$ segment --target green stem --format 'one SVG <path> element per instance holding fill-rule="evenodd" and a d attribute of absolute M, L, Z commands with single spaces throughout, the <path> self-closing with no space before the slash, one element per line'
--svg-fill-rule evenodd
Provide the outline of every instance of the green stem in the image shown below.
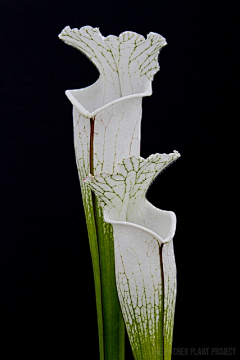
<path fill-rule="evenodd" d="M 114 258 L 114 247 L 112 226 L 104 221 L 101 207 L 98 204 L 93 192 L 81 181 L 82 194 L 84 207 L 86 218 L 93 269 L 95 286 L 95 291 L 98 323 L 99 343 L 100 360 L 125 360 L 125 327 L 119 303 L 116 286 Z M 94 175 L 94 124 L 95 120 L 93 117 L 90 121 L 90 161 L 89 166 L 91 175 Z"/>
<path fill-rule="evenodd" d="M 91 204 L 93 203 L 92 194 L 90 190 L 86 188 L 86 184 L 81 184 L 83 203 L 84 207 L 87 226 L 89 242 L 90 250 L 92 261 L 94 279 L 95 289 L 96 302 L 97 316 L 98 328 L 99 342 L 99 346 L 100 360 L 104 360 L 104 339 L 103 322 L 102 305 L 101 292 L 102 294 L 101 283 L 101 277 L 99 257 L 98 244 L 93 207 Z"/>
<path fill-rule="evenodd" d="M 113 231 L 111 225 L 106 223 L 103 219 L 103 215 L 101 207 L 97 204 L 97 199 L 95 199 L 95 217 L 97 229 L 100 260 L 102 295 L 103 328 L 104 339 L 105 360 L 125 360 L 125 326 L 122 315 L 117 294 L 115 274 L 114 253 Z"/>

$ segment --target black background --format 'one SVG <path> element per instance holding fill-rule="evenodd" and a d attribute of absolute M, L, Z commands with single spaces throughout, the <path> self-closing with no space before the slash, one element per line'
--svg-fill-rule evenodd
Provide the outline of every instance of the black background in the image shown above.
<path fill-rule="evenodd" d="M 228 348 L 237 346 L 236 313 L 238 308 L 237 291 L 238 282 L 237 249 L 238 236 L 237 189 L 235 182 L 237 163 L 236 148 L 238 137 L 236 125 L 237 96 L 236 85 L 237 62 L 235 50 L 238 46 L 236 2 L 222 1 L 150 1 L 79 1 L 69 0 L 13 1 L 2 1 L 0 18 L 1 34 L 0 83 L 1 129 L 1 207 L 0 268 L 1 290 L 0 325 L 1 331 L 0 350 L 3 360 L 8 359 L 14 350 L 28 359 L 35 359 L 41 354 L 45 357 L 73 359 L 98 359 L 98 341 L 92 268 L 73 145 L 72 106 L 64 94 L 64 90 L 81 88 L 93 84 L 99 73 L 84 55 L 58 39 L 58 35 L 66 25 L 79 28 L 85 25 L 99 27 L 104 36 L 111 34 L 118 35 L 125 30 L 132 30 L 146 36 L 151 30 L 166 37 L 168 44 L 160 54 L 160 71 L 155 76 L 152 96 L 143 100 L 141 155 L 146 157 L 155 152 L 171 152 L 176 148 L 182 156 L 156 180 L 148 192 L 148 198 L 155 206 L 176 212 L 177 218 L 177 231 L 174 241 L 178 278 L 178 287 L 173 346 L 175 350 L 173 358 L 177 358 L 177 348 L 207 348 Z M 128 342 L 126 360 L 133 360 Z"/>

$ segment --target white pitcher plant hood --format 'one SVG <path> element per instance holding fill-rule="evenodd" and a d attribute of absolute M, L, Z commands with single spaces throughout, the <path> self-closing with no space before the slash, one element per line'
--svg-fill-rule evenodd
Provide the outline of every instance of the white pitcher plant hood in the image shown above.
<path fill-rule="evenodd" d="M 146 40 L 142 35 L 129 31 L 123 32 L 119 37 L 111 35 L 103 37 L 98 28 L 93 28 L 90 26 L 85 26 L 79 29 L 72 29 L 68 26 L 62 30 L 59 36 L 64 42 L 76 48 L 81 51 L 92 61 L 99 71 L 100 75 L 99 79 L 91 86 L 87 88 L 79 90 L 68 90 L 67 95 L 82 114 L 89 118 L 93 117 L 106 106 L 113 102 L 120 101 L 125 97 L 139 97 L 151 95 L 152 91 L 151 86 L 151 82 L 155 73 L 159 70 L 158 55 L 161 48 L 166 44 L 166 40 L 160 35 L 152 32 L 148 34 Z"/>
<path fill-rule="evenodd" d="M 143 96 L 148 96 L 152 94 L 152 82 L 154 74 L 159 70 L 158 57 L 161 48 L 166 44 L 166 40 L 160 35 L 152 32 L 145 38 L 141 35 L 130 31 L 124 32 L 118 37 L 111 35 L 103 38 L 98 28 L 93 28 L 89 26 L 85 26 L 80 29 L 71 29 L 67 25 L 59 35 L 60 39 L 84 53 L 96 66 L 100 74 L 99 79 L 92 85 L 84 89 L 72 90 L 67 90 L 66 94 L 74 107 L 73 113 L 75 132 L 75 145 L 78 159 L 84 159 L 85 167 L 88 159 L 81 148 L 91 147 L 89 138 L 90 124 L 89 119 L 94 119 L 94 150 L 93 169 L 95 173 L 106 171 L 112 173 L 116 165 L 124 157 L 135 155 L 140 156 L 140 124 L 142 113 L 141 105 Z M 79 140 L 79 133 L 82 134 Z"/>
<path fill-rule="evenodd" d="M 175 150 L 172 154 L 158 154 L 152 155 L 146 160 L 140 157 L 132 157 L 124 158 L 117 166 L 114 174 L 103 172 L 94 176 L 90 175 L 84 180 L 95 193 L 104 211 L 104 217 L 105 221 L 112 224 L 114 233 L 115 263 L 115 271 L 118 295 L 134 356 L 136 359 L 149 360 L 160 359 L 164 350 L 164 359 L 171 359 L 171 351 L 176 289 L 176 271 L 172 240 L 175 232 L 176 218 L 173 212 L 158 209 L 148 202 L 145 197 L 146 192 L 150 184 L 159 173 L 180 156 Z"/>

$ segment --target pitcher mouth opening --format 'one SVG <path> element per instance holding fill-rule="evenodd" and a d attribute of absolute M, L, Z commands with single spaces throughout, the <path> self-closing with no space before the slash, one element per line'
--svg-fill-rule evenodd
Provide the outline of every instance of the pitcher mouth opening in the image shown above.
<path fill-rule="evenodd" d="M 170 242 L 173 238 L 175 233 L 176 227 L 176 216 L 174 212 L 170 211 L 166 211 L 158 209 L 156 209 L 160 212 L 162 212 L 166 214 L 170 217 L 171 221 L 167 234 L 165 236 L 161 236 L 158 231 L 158 233 L 151 229 L 137 223 L 126 221 L 111 220 L 106 212 L 104 210 L 104 220 L 112 225 L 116 225 L 120 226 L 122 225 L 127 226 L 131 226 L 142 230 L 148 233 L 156 239 L 160 245 Z"/>
<path fill-rule="evenodd" d="M 152 94 L 152 90 L 151 83 L 149 83 L 147 87 L 144 92 L 143 92 L 132 94 L 115 99 L 101 106 L 100 106 L 96 109 L 93 107 L 91 110 L 91 104 L 89 107 L 88 105 L 89 111 L 86 107 L 84 99 L 89 91 L 93 92 L 92 98 L 97 97 L 97 91 L 94 95 L 94 91 L 97 85 L 98 79 L 94 84 L 88 87 L 82 89 L 78 89 L 66 90 L 65 93 L 67 97 L 75 108 L 85 117 L 90 119 L 91 118 L 92 118 L 105 109 L 110 106 L 123 101 L 135 98 L 141 98 L 147 96 L 151 96 Z M 95 104 L 94 100 L 92 103 Z"/>

